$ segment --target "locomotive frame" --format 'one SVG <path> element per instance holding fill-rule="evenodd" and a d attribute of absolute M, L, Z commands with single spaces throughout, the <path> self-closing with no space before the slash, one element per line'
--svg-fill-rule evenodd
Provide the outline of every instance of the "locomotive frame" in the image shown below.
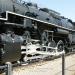
<path fill-rule="evenodd" d="M 15 8 L 15 2 L 13 1 L 14 4 L 13 5 L 12 4 L 13 8 L 14 11 L 7 10 L 7 9 L 1 12 L 0 13 L 0 34 L 5 33 L 7 32 L 5 31 L 9 29 L 9 30 L 14 32 L 16 35 L 20 36 L 23 42 L 22 45 L 23 46 L 27 47 L 28 44 L 33 42 L 32 40 L 40 41 L 39 45 L 46 48 L 48 47 L 48 43 L 56 44 L 55 43 L 60 47 L 58 48 L 62 49 L 64 45 L 65 51 L 66 52 L 72 51 L 72 48 L 70 51 L 68 47 L 72 47 L 70 46 L 75 45 L 75 38 L 74 40 L 75 34 L 75 30 L 71 28 L 65 27 L 62 25 L 60 25 L 48 22 L 49 21 L 45 21 L 41 19 L 35 18 L 35 16 L 41 16 L 39 15 L 38 15 L 32 10 L 31 14 L 26 10 L 30 15 L 25 15 L 21 14 L 23 11 L 19 11 L 22 12 L 20 13 L 15 12 L 17 11 Z M 52 30 L 53 34 L 54 35 L 48 34 L 50 35 L 46 34 L 43 36 L 41 35 L 43 35 L 44 31 L 51 32 Z M 26 6 L 22 6 L 21 9 L 26 8 L 31 11 L 30 8 L 31 6 L 28 7 L 27 4 Z M 38 52 L 38 53 L 36 51 L 36 54 L 45 54 L 49 54 L 45 52 L 47 51 L 45 49 L 44 53 L 40 52 L 42 53 Z M 43 39 L 43 41 L 46 41 L 46 44 L 45 44 L 42 42 L 42 37 L 46 38 L 47 39 Z M 49 42 L 51 37 L 53 37 L 53 41 L 52 39 L 51 42 Z M 72 21 L 72 23 L 70 22 L 74 28 L 74 24 Z M 40 14 L 41 8 L 39 11 L 36 7 L 35 10 L 36 8 L 39 12 Z M 48 14 L 43 12 L 45 11 L 41 11 L 45 14 Z M 31 15 L 32 14 L 34 14 L 34 17 L 32 16 Z M 55 49 L 55 47 L 50 48 L 53 49 Z M 42 15 L 41 17 L 45 16 L 46 15 Z M 48 20 L 49 20 L 49 18 L 45 18 Z M 34 46 L 32 43 L 31 46 Z M 25 52 L 25 54 L 22 54 L 24 55 L 27 53 Z M 61 49 L 60 53 L 62 51 Z M 23 60 L 24 56 L 22 58 Z M 7 8 L 9 7 L 8 5 Z M 26 49 L 24 49 L 25 50 L 26 52 Z M 48 36 L 50 37 L 47 37 Z"/>

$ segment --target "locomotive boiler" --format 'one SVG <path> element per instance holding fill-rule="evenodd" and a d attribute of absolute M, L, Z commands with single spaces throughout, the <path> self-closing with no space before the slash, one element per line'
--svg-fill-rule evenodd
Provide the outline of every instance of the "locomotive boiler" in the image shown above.
<path fill-rule="evenodd" d="M 56 12 L 56 11 L 45 8 L 40 8 L 36 5 L 38 4 L 28 3 L 27 2 L 20 0 L 0 0 L 0 35 L 1 39 L 0 44 L 1 42 L 0 47 L 1 45 L 0 50 L 0 58 L 2 59 L 1 62 L 3 63 L 7 61 L 5 60 L 11 61 L 11 62 L 19 60 L 21 55 L 20 52 L 21 54 L 21 47 L 20 49 L 21 45 L 27 46 L 26 45 L 31 42 L 33 41 L 31 40 L 38 40 L 41 42 L 39 43 L 40 45 L 49 46 L 51 41 L 52 45 L 52 47 L 55 47 L 55 44 L 59 44 L 60 40 L 63 42 L 66 53 L 67 52 L 70 50 L 68 48 L 73 45 L 75 44 L 75 38 L 74 40 L 75 35 L 75 31 L 74 28 L 75 28 L 74 24 L 71 20 L 60 15 L 60 13 Z M 8 31 L 8 30 L 14 33 L 13 35 L 15 35 L 13 39 L 12 33 L 11 32 L 9 37 L 7 33 L 5 32 Z M 61 47 L 63 45 L 60 45 L 60 49 Z M 52 32 L 53 33 L 48 33 L 48 32 Z M 14 54 L 15 56 L 12 55 Z M 4 45 L 5 44 L 7 45 Z"/>

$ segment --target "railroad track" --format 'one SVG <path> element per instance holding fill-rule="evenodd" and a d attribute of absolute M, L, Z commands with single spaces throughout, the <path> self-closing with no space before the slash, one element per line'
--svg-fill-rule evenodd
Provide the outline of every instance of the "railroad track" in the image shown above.
<path fill-rule="evenodd" d="M 21 64 L 28 64 L 26 65 L 31 64 L 42 61 L 49 61 L 60 58 L 62 55 L 58 55 L 60 56 L 49 56 L 45 58 L 41 59 L 32 60 L 27 62 L 21 62 Z M 64 55 L 66 56 L 64 57 L 75 54 L 75 52 L 70 52 Z"/>
<path fill-rule="evenodd" d="M 30 69 L 34 67 L 40 66 L 46 64 L 47 64 L 48 61 L 53 61 L 55 59 L 61 58 L 61 54 L 60 56 L 56 56 L 45 58 L 44 58 L 41 60 L 42 59 L 38 60 L 33 60 L 35 61 L 31 60 L 33 61 L 24 62 L 13 64 L 13 68 L 16 72 L 20 72 L 20 70 L 25 70 L 27 67 L 28 69 L 31 68 Z M 71 55 L 75 54 L 75 52 L 71 52 L 66 54 L 65 53 L 65 57 L 67 57 Z M 1 74 L 0 75 L 5 75 L 5 73 Z M 32 67 L 30 67 L 30 66 L 31 66 Z"/>
<path fill-rule="evenodd" d="M 39 68 L 37 71 L 37 73 L 40 71 L 44 72 L 46 69 L 49 69 L 47 67 L 41 68 L 41 66 L 43 66 L 47 64 L 51 63 L 52 65 L 50 65 L 51 67 L 52 65 L 57 64 L 59 63 L 60 65 L 61 61 L 58 60 L 61 60 L 61 58 L 60 58 L 61 56 L 54 58 L 48 60 L 48 59 L 47 60 L 45 59 L 46 60 L 38 61 L 39 62 L 29 63 L 30 64 L 24 65 L 23 63 L 21 66 L 18 66 L 18 67 L 14 67 L 14 75 L 19 75 L 22 74 L 23 75 L 24 71 L 26 71 L 28 73 L 28 72 L 32 72 L 33 71 L 34 72 L 36 70 L 36 68 Z M 67 58 L 65 58 L 67 60 L 68 56 L 71 59 L 73 55 L 75 57 L 74 53 L 72 52 L 65 55 L 65 57 L 67 57 Z M 66 67 L 66 69 L 65 69 L 66 71 L 70 71 L 67 69 L 75 65 L 74 63 L 68 66 L 68 67 Z M 56 73 L 56 75 L 62 71 Z M 27 75 L 32 75 L 32 74 L 27 74 Z M 16 72 L 19 72 L 16 74 Z M 37 75 L 37 74 L 34 74 L 34 75 Z M 23 73 L 21 71 L 23 71 Z M 68 75 L 67 73 L 66 75 Z M 46 65 L 49 66 L 49 65 Z M 32 70 L 32 69 L 34 69 Z M 19 74 L 19 73 L 21 73 Z M 52 74 L 52 75 L 54 75 Z M 60 63 L 59 63 L 60 62 Z M 58 65 L 57 65 L 58 66 Z M 39 67 L 40 67 L 40 68 Z M 59 74 L 60 75 L 60 74 Z"/>

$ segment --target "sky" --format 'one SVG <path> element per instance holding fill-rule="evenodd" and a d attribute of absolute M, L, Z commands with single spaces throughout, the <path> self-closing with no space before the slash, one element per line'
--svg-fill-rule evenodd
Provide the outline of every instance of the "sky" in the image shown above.
<path fill-rule="evenodd" d="M 24 0 L 28 2 L 33 2 L 38 4 L 39 7 L 44 7 L 54 10 L 58 12 L 63 16 L 65 16 L 65 17 L 73 20 L 74 22 L 75 20 L 75 0 Z"/>

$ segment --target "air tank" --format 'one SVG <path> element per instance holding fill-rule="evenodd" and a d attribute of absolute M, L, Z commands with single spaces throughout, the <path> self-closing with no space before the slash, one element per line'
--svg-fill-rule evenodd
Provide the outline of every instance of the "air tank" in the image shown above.
<path fill-rule="evenodd" d="M 57 28 L 57 33 L 64 34 L 68 35 L 69 33 L 69 31 L 63 29 Z"/>

